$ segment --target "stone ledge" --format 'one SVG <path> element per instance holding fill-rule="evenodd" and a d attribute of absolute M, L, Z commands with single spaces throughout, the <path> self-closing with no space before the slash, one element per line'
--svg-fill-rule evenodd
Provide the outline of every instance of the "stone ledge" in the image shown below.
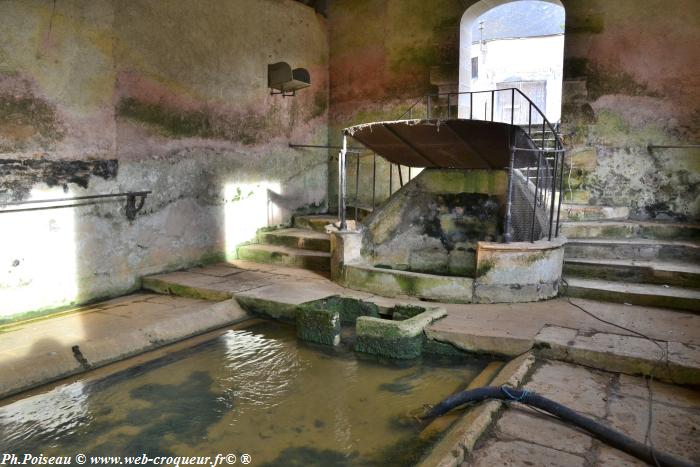
<path fill-rule="evenodd" d="M 468 410 L 433 447 L 429 453 L 416 465 L 420 467 L 457 467 L 462 463 L 466 455 L 473 451 L 475 444 L 488 428 L 495 420 L 503 405 L 502 401 L 492 400 L 478 405 Z M 502 368 L 490 384 L 492 386 L 507 385 L 513 387 L 520 386 L 535 362 L 535 355 L 529 352 L 511 361 Z"/>
<path fill-rule="evenodd" d="M 406 359 L 417 358 L 422 354 L 425 327 L 448 314 L 445 309 L 437 307 L 432 307 L 410 318 L 398 321 L 365 316 L 357 317 L 356 328 L 356 351 L 374 354 L 392 358 Z"/>
<path fill-rule="evenodd" d="M 444 276 L 379 268 L 354 264 L 345 264 L 342 283 L 346 287 L 353 289 L 366 291 L 389 297 L 410 296 L 449 303 L 470 303 L 472 299 L 473 279 L 466 277 Z"/>
<path fill-rule="evenodd" d="M 545 326 L 535 338 L 534 345 L 539 355 L 547 358 L 591 367 L 603 370 L 634 375 L 651 375 L 655 378 L 677 384 L 700 384 L 700 356 L 700 348 L 686 344 L 662 341 L 656 341 L 661 347 L 645 338 L 635 336 L 596 332 L 588 333 L 578 330 L 555 326 Z M 660 361 L 665 351 L 668 361 Z M 697 358 L 688 356 L 689 352 Z"/>

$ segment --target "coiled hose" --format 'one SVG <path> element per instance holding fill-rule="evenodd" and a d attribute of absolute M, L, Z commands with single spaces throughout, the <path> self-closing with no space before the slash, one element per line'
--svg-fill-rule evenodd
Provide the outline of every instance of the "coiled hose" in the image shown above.
<path fill-rule="evenodd" d="M 609 445 L 627 453 L 652 465 L 656 465 L 672 467 L 694 467 L 690 463 L 654 449 L 602 424 L 563 405 L 532 392 L 502 386 L 500 387 L 486 387 L 460 392 L 445 399 L 436 405 L 426 414 L 419 418 L 429 420 L 444 414 L 454 408 L 469 403 L 476 403 L 491 399 L 514 401 L 534 407 L 544 411 L 576 426 L 586 431 L 599 440 Z"/>

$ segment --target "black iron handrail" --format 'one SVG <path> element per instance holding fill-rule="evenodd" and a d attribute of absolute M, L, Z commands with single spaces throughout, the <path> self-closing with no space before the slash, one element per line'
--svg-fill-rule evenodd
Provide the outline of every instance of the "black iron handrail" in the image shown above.
<path fill-rule="evenodd" d="M 17 206 L 31 204 L 49 204 L 58 202 L 91 200 L 93 201 L 67 204 L 13 209 L 0 209 L 0 214 L 44 210 L 68 208 L 92 205 L 98 204 L 103 199 L 111 198 L 126 197 L 125 214 L 128 220 L 133 220 L 138 212 L 143 208 L 147 195 L 152 193 L 152 191 L 138 191 L 136 192 L 129 192 L 109 194 L 91 195 L 61 198 L 17 201 L 1 203 L 0 208 L 4 208 L 8 206 Z M 137 197 L 139 201 L 137 205 Z"/>

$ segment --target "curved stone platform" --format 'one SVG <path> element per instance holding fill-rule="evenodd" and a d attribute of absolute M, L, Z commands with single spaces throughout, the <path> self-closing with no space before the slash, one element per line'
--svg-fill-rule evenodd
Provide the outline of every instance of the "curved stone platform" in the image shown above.
<path fill-rule="evenodd" d="M 345 287 L 389 297 L 408 296 L 428 300 L 450 303 L 511 303 L 536 301 L 556 297 L 561 281 L 565 239 L 559 238 L 549 241 L 505 243 L 481 242 L 477 244 L 475 277 L 447 276 L 375 267 L 364 263 L 357 251 L 358 234 L 349 232 L 331 232 L 332 279 Z"/>

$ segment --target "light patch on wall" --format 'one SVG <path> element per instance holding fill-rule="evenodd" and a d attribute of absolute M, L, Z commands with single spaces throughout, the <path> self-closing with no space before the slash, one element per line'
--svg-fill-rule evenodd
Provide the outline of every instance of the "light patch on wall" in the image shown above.
<path fill-rule="evenodd" d="M 281 218 L 279 207 L 271 201 L 275 194 L 280 194 L 280 183 L 263 181 L 256 183 L 229 183 L 224 186 L 225 239 L 226 257 L 231 260 L 236 258 L 236 248 L 243 243 L 254 239 L 256 232 L 260 228 L 278 224 Z"/>
<path fill-rule="evenodd" d="M 65 208 L 0 214 L 0 305 L 0 318 L 26 313 L 70 305 L 76 302 L 78 293 L 75 251 L 74 208 Z M 70 193 L 65 193 L 62 189 L 34 188 L 29 199 L 52 199 L 71 197 Z M 41 207 L 42 203 L 22 206 Z"/>

